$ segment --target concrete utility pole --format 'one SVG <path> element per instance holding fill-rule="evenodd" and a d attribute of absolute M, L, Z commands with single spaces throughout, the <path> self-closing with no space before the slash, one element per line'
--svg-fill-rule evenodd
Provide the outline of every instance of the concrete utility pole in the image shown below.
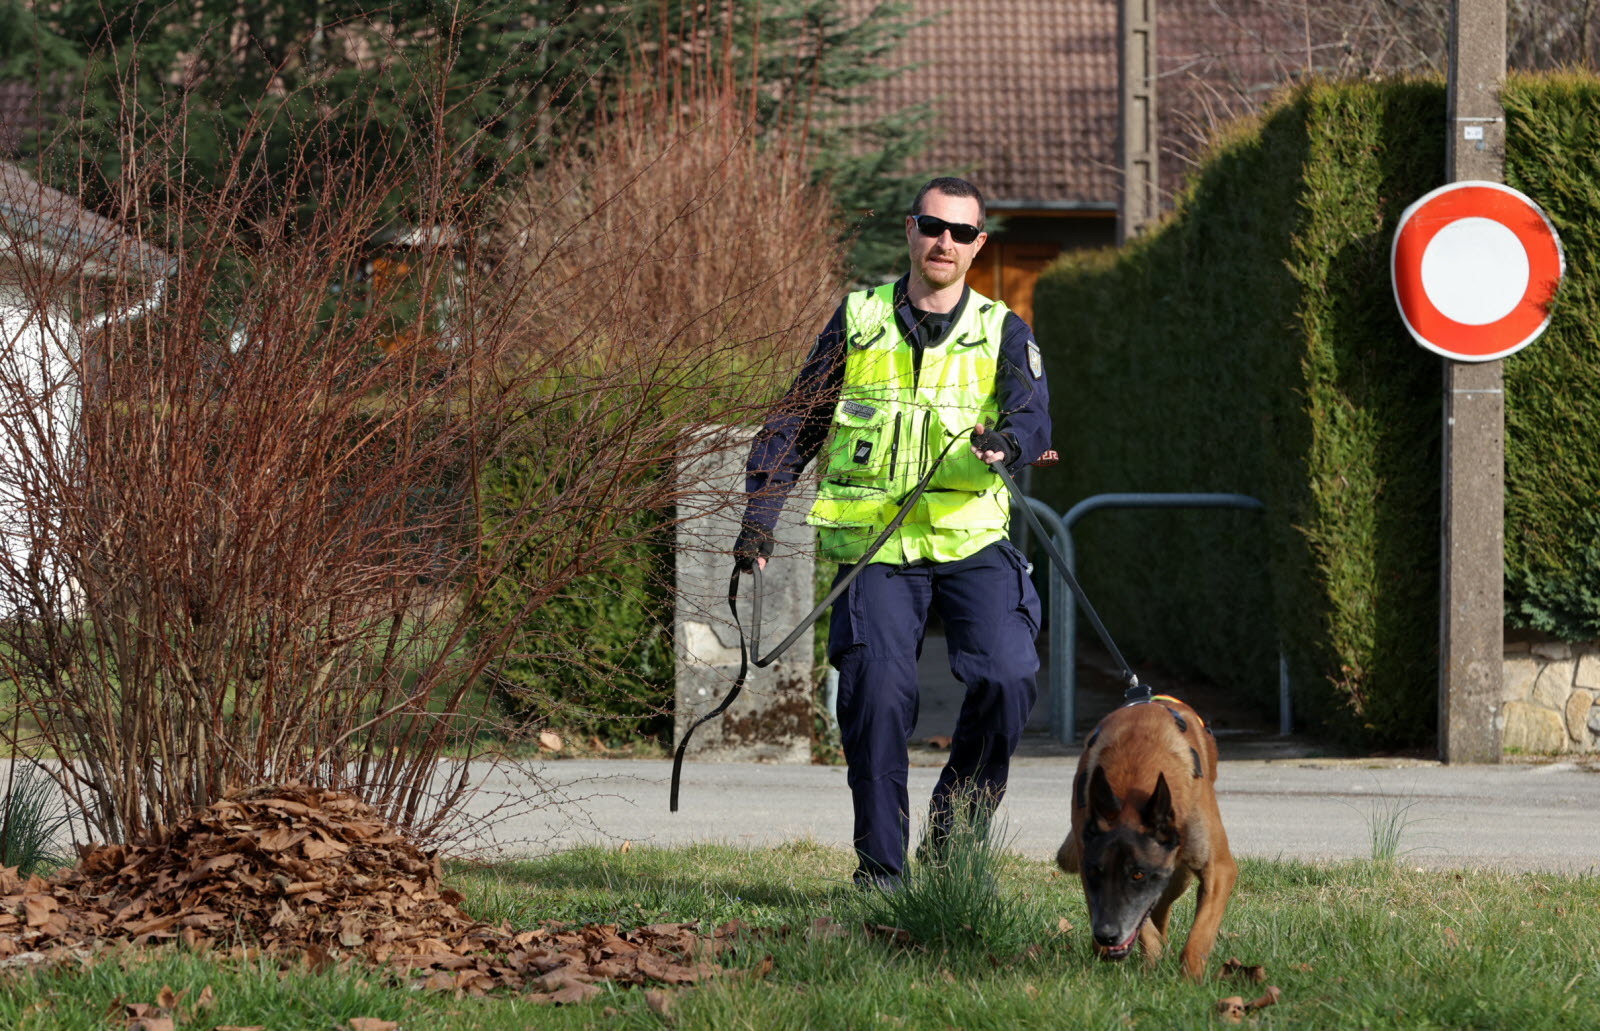
<path fill-rule="evenodd" d="M 1502 698 L 1503 650 L 1504 393 L 1501 361 L 1463 362 L 1444 361 L 1442 543 L 1439 702 L 1439 746 L 1441 758 L 1450 763 L 1497 762 L 1500 758 L 1500 736 L 1495 724 Z M 1506 71 L 1506 5 L 1504 0 L 1452 0 L 1450 42 L 1447 170 L 1449 180 L 1503 181 L 1505 123 L 1499 93 Z"/>
<path fill-rule="evenodd" d="M 1131 240 L 1159 215 L 1158 172 L 1158 135 L 1156 101 L 1155 0 L 1118 0 L 1119 65 L 1119 159 L 1122 175 L 1122 200 L 1118 225 L 1118 244 Z"/>

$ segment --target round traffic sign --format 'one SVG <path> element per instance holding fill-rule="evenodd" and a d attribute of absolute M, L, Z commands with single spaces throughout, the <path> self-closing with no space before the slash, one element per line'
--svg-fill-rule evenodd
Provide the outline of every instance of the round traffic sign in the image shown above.
<path fill-rule="evenodd" d="M 1409 206 L 1400 218 L 1391 249 L 1391 272 L 1396 301 L 1408 331 L 1423 347 L 1450 359 L 1478 362 L 1504 358 L 1534 341 L 1549 323 L 1549 307 L 1564 270 L 1564 257 L 1557 232 L 1539 207 L 1524 194 L 1496 182 L 1460 181 L 1436 189 Z"/>

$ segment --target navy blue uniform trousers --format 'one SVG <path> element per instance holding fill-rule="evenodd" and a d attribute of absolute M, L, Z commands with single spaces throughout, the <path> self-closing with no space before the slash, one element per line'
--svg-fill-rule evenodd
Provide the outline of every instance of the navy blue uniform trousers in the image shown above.
<path fill-rule="evenodd" d="M 953 674 L 965 685 L 964 700 L 953 733 L 949 759 L 935 787 L 930 808 L 930 833 L 937 834 L 954 798 L 971 799 L 987 809 L 998 803 L 1005 789 L 1010 761 L 1036 697 L 1040 606 L 1023 557 L 1009 541 L 1000 541 L 961 561 L 900 566 L 870 563 L 833 607 L 830 623 L 830 661 L 840 673 L 837 709 L 854 808 L 854 842 L 858 856 L 857 879 L 897 876 L 902 872 L 909 843 L 908 744 L 918 716 L 917 662 L 931 605 L 943 621 Z"/>

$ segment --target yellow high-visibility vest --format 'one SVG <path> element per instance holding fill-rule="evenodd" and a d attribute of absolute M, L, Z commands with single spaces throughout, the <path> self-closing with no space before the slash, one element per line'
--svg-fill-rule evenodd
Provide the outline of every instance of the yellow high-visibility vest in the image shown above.
<path fill-rule="evenodd" d="M 829 436 L 820 456 L 821 483 L 808 522 L 818 527 L 820 558 L 842 563 L 856 562 L 892 519 L 905 498 L 953 437 L 967 437 L 978 422 L 992 429 L 999 415 L 996 384 L 1006 307 L 973 291 L 941 346 L 923 349 L 919 374 L 913 352 L 896 323 L 892 283 L 850 295 L 845 304 L 846 360 L 843 382 Z M 998 476 L 974 455 L 965 439 L 954 444 L 922 498 L 872 561 L 902 564 L 920 559 L 943 562 L 965 558 L 1007 535 L 1011 500 Z"/>

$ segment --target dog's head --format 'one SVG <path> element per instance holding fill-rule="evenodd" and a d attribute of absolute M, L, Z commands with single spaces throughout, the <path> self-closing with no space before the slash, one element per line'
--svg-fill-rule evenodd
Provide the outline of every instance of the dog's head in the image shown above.
<path fill-rule="evenodd" d="M 1146 919 L 1173 876 L 1180 842 L 1170 790 L 1162 773 L 1145 805 L 1135 813 L 1125 813 L 1123 801 L 1114 792 L 1102 768 L 1096 767 L 1089 781 L 1086 816 L 1081 835 L 1082 853 L 1080 868 L 1095 946 L 1103 958 L 1118 960 L 1128 955 Z"/>

